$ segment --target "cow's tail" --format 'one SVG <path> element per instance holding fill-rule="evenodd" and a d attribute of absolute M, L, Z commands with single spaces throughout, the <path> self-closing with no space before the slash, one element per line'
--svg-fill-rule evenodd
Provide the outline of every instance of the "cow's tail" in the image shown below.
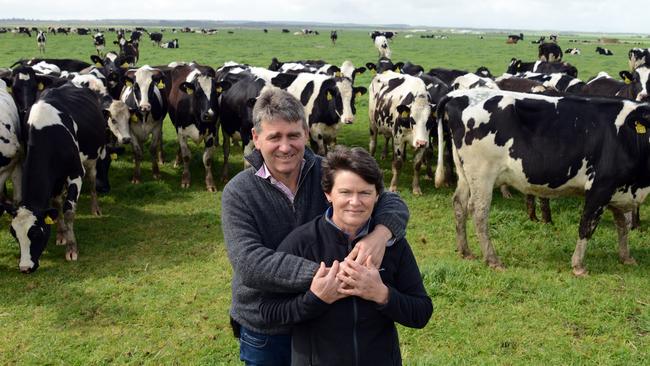
<path fill-rule="evenodd" d="M 438 154 L 437 164 L 435 174 L 435 187 L 439 188 L 450 182 L 445 182 L 445 177 L 449 175 L 449 172 L 446 172 L 446 164 L 444 163 L 445 151 L 445 143 L 451 144 L 450 135 L 449 133 L 444 134 L 444 128 L 446 112 L 445 109 L 447 102 L 452 98 L 448 96 L 444 96 L 438 103 L 436 113 L 437 120 Z M 446 138 L 449 141 L 445 141 Z"/>

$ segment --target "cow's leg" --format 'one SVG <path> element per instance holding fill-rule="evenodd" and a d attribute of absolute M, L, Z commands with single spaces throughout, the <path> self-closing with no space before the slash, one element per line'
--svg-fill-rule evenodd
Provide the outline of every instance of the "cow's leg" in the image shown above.
<path fill-rule="evenodd" d="M 392 163 L 392 177 L 389 190 L 392 192 L 397 192 L 399 174 L 401 170 L 403 163 L 403 148 L 405 144 L 400 143 L 395 145 L 396 146 L 394 152 Z"/>
<path fill-rule="evenodd" d="M 23 163 L 19 162 L 15 164 L 11 173 L 11 177 L 13 188 L 13 200 L 15 204 L 19 204 L 22 200 L 22 164 Z"/>
<path fill-rule="evenodd" d="M 433 159 L 434 157 L 433 152 L 433 148 L 429 147 L 425 149 L 424 158 L 426 175 L 424 179 L 427 180 L 433 180 L 434 178 L 434 174 L 432 169 Z"/>
<path fill-rule="evenodd" d="M 374 159 L 374 155 L 376 151 L 377 137 L 377 133 L 378 133 L 377 129 L 372 126 L 371 126 L 369 130 L 370 134 L 369 146 L 369 150 L 368 150 L 370 154 Z"/>
<path fill-rule="evenodd" d="M 90 191 L 91 199 L 91 213 L 96 216 L 101 216 L 101 211 L 98 203 L 96 187 L 96 160 L 87 160 L 84 164 L 86 171 L 85 175 L 88 182 Z"/>
<path fill-rule="evenodd" d="M 189 188 L 191 180 L 190 166 L 191 156 L 191 151 L 188 145 L 187 141 L 187 137 L 181 134 L 178 134 L 179 149 L 180 151 L 181 157 L 183 164 L 183 169 L 181 181 L 181 188 Z"/>
<path fill-rule="evenodd" d="M 499 269 L 504 267 L 497 255 L 489 237 L 488 219 L 492 197 L 492 191 L 494 183 L 494 179 L 489 174 L 490 169 L 486 168 L 481 175 L 468 178 L 471 193 L 469 201 L 469 207 L 472 212 L 475 227 L 479 241 L 483 254 L 483 258 L 490 267 Z"/>
<path fill-rule="evenodd" d="M 459 172 L 459 177 L 457 186 L 452 199 L 454 209 L 454 213 L 456 221 L 456 229 L 457 249 L 462 258 L 469 259 L 476 259 L 469 248 L 467 239 L 466 224 L 468 213 L 468 208 L 470 193 L 469 186 L 463 173 Z"/>
<path fill-rule="evenodd" d="M 227 182 L 229 175 L 229 168 L 228 164 L 230 151 L 230 135 L 228 134 L 224 131 L 222 131 L 223 135 L 223 149 L 224 157 L 222 175 L 222 182 Z"/>
<path fill-rule="evenodd" d="M 160 171 L 159 164 L 163 164 L 162 147 L 162 120 L 160 123 L 156 123 L 152 131 L 152 139 L 150 147 L 150 152 L 152 159 L 152 174 L 154 180 L 160 180 Z"/>
<path fill-rule="evenodd" d="M 59 218 L 56 222 L 57 231 L 56 236 L 56 245 L 66 245 L 66 228 L 62 212 L 62 205 L 63 195 L 58 195 L 52 200 L 52 204 L 59 214 Z"/>
<path fill-rule="evenodd" d="M 500 187 L 500 191 L 502 195 L 503 198 L 508 199 L 512 198 L 512 194 L 509 190 L 508 186 L 506 184 L 502 184 Z"/>
<path fill-rule="evenodd" d="M 536 215 L 536 209 L 535 196 L 527 194 L 526 197 L 526 206 L 528 215 L 530 220 L 535 222 L 539 221 Z"/>
<path fill-rule="evenodd" d="M 611 197 L 613 189 L 608 190 L 603 187 L 597 191 L 594 188 L 586 194 L 584 207 L 580 222 L 579 231 L 579 236 L 577 242 L 576 247 L 572 256 L 572 267 L 574 275 L 579 277 L 587 275 L 587 271 L 583 263 L 585 253 L 588 241 L 598 225 L 599 221 L 604 209 Z"/>
<path fill-rule="evenodd" d="M 414 168 L 412 186 L 413 195 L 418 196 L 422 195 L 421 186 L 420 188 L 419 179 L 420 171 L 422 164 L 424 160 L 424 156 L 427 148 L 418 148 L 414 154 Z"/>
<path fill-rule="evenodd" d="M 624 215 L 629 218 L 630 229 L 632 230 L 636 229 L 641 226 L 640 225 L 640 205 L 637 204 L 635 208 L 630 212 L 628 212 Z"/>
<path fill-rule="evenodd" d="M 65 223 L 66 230 L 65 234 L 66 244 L 66 252 L 65 256 L 66 260 L 71 261 L 76 261 L 78 258 L 78 249 L 73 227 L 74 223 L 75 213 L 74 208 L 69 210 L 65 211 L 63 216 Z"/>
<path fill-rule="evenodd" d="M 143 156 L 141 141 L 137 138 L 132 138 L 133 155 L 134 161 L 134 171 L 133 176 L 131 181 L 133 184 L 137 184 L 141 183 L 141 164 Z"/>
<path fill-rule="evenodd" d="M 625 217 L 625 213 L 623 210 L 616 208 L 612 206 L 608 206 L 613 215 L 617 230 L 618 235 L 619 255 L 620 261 L 624 264 L 631 265 L 635 265 L 636 263 L 635 259 L 632 257 L 630 255 L 628 244 L 628 233 L 629 231 L 626 218 Z"/>
<path fill-rule="evenodd" d="M 216 192 L 216 188 L 212 172 L 212 166 L 214 151 L 215 150 L 214 143 L 215 139 L 213 136 L 209 136 L 205 141 L 205 149 L 203 155 L 203 162 L 206 174 L 205 179 L 206 189 L 211 192 Z"/>
<path fill-rule="evenodd" d="M 178 146 L 177 151 L 173 166 L 175 168 L 181 167 L 180 166 L 182 162 L 182 157 L 180 145 L 180 141 L 179 144 L 179 148 Z M 180 139 L 180 136 L 179 138 L 177 134 L 177 138 Z"/>
<path fill-rule="evenodd" d="M 544 198 L 540 197 L 540 208 L 542 215 L 542 222 L 547 223 L 551 223 L 552 225 L 552 220 L 550 206 L 550 202 L 548 198 Z"/>
<path fill-rule="evenodd" d="M 391 139 L 391 137 L 387 136 L 385 136 L 385 143 L 381 156 L 381 160 L 385 160 L 387 156 L 389 147 L 389 143 Z M 393 140 L 393 144 L 394 146 L 394 142 Z"/>

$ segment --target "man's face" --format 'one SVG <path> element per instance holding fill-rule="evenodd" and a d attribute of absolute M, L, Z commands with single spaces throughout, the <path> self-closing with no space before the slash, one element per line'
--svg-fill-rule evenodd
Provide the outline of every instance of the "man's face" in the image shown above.
<path fill-rule="evenodd" d="M 297 122 L 289 122 L 282 120 L 276 120 L 272 121 L 262 121 L 261 126 L 261 130 L 259 133 L 253 128 L 253 139 L 255 146 L 261 153 L 268 168 L 273 176 L 277 178 L 281 176 L 287 177 L 298 173 L 303 159 L 308 134 L 305 130 L 301 121 Z"/>

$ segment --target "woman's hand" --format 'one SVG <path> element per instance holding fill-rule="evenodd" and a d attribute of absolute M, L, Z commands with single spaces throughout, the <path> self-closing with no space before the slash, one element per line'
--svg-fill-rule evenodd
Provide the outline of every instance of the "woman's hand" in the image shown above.
<path fill-rule="evenodd" d="M 326 303 L 330 304 L 340 299 L 349 296 L 337 290 L 342 286 L 342 282 L 336 276 L 340 268 L 339 263 L 336 259 L 330 268 L 326 268 L 324 262 L 320 262 L 320 266 L 313 279 L 311 284 L 310 289 L 317 297 Z"/>
<path fill-rule="evenodd" d="M 337 292 L 351 296 L 358 296 L 366 300 L 373 301 L 381 305 L 387 304 L 389 296 L 389 291 L 386 285 L 382 281 L 378 269 L 372 264 L 372 256 L 368 256 L 364 265 L 357 263 L 353 260 L 347 258 L 341 265 L 337 277 L 344 285 L 339 288 Z"/>

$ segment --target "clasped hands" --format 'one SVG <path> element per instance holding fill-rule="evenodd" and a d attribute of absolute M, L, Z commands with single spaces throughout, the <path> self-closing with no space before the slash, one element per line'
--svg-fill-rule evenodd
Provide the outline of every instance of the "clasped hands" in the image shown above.
<path fill-rule="evenodd" d="M 326 267 L 325 263 L 321 261 L 320 266 L 313 279 L 311 284 L 310 289 L 318 298 L 327 303 L 330 304 L 340 299 L 350 296 L 357 296 L 369 301 L 373 301 L 379 304 L 387 304 L 389 292 L 387 287 L 382 281 L 378 269 L 372 264 L 372 257 L 371 255 L 366 258 L 363 264 L 357 263 L 349 257 L 341 262 L 335 260 L 330 267 Z"/>

